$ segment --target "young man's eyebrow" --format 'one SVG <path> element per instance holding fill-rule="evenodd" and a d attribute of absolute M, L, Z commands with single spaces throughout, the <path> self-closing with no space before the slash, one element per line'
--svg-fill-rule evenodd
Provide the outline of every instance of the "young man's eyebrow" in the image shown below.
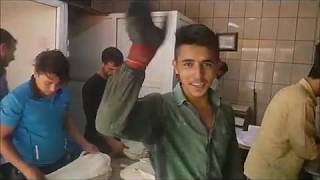
<path fill-rule="evenodd" d="M 190 59 L 182 59 L 182 62 L 192 62 L 196 60 Z"/>
<path fill-rule="evenodd" d="M 209 62 L 214 63 L 215 61 L 211 59 L 207 59 L 202 61 L 203 62 Z"/>

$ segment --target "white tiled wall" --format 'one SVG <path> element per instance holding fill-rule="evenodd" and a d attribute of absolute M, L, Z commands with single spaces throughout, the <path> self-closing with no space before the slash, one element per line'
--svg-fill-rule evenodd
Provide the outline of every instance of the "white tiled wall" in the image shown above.
<path fill-rule="evenodd" d="M 195 21 L 206 25 L 217 32 L 239 32 L 238 52 L 234 52 L 222 53 L 221 58 L 226 61 L 229 67 L 229 72 L 225 75 L 221 84 L 222 94 L 224 99 L 233 103 L 252 105 L 253 99 L 253 89 L 255 88 L 257 92 L 258 108 L 258 122 L 260 122 L 266 107 L 273 95 L 280 89 L 288 85 L 296 82 L 307 74 L 312 64 L 314 49 L 314 45 L 319 37 L 320 24 L 319 9 L 320 0 L 151 0 L 153 5 L 153 10 L 178 10 Z M 112 0 L 108 6 L 112 6 L 113 12 L 125 12 L 127 7 L 128 0 Z M 94 2 L 103 0 L 91 0 Z"/>

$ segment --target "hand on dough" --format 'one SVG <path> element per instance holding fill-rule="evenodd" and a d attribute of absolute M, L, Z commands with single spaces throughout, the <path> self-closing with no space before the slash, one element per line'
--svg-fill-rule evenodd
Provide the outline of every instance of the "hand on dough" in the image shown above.
<path fill-rule="evenodd" d="M 89 143 L 86 143 L 83 145 L 82 146 L 83 151 L 85 151 L 89 153 L 98 153 L 99 151 L 99 149 L 94 145 L 88 142 Z"/>

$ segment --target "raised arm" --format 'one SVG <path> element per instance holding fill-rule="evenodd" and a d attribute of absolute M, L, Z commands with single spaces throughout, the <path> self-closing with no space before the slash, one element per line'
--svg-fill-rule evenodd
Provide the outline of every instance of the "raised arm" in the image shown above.
<path fill-rule="evenodd" d="M 138 96 L 145 76 L 145 69 L 162 43 L 165 37 L 165 30 L 162 30 L 155 26 L 150 15 L 149 5 L 149 1 L 132 0 L 129 5 L 127 16 L 127 29 L 129 37 L 132 43 L 127 60 L 117 73 L 109 79 L 100 105 L 97 113 L 96 122 L 96 128 L 98 132 L 108 136 L 120 136 L 137 140 L 144 140 L 150 133 L 161 118 L 159 111 L 162 102 L 160 95 L 152 95 L 138 100 Z"/>

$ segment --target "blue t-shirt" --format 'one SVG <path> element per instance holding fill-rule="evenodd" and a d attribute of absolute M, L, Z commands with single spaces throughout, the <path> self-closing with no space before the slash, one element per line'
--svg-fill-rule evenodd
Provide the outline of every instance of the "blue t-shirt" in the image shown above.
<path fill-rule="evenodd" d="M 37 96 L 34 81 L 31 80 L 24 83 L 11 92 L 1 101 L 0 108 L 0 123 L 10 127 L 15 128 L 12 138 L 12 142 L 21 157 L 26 162 L 38 166 L 50 165 L 63 157 L 65 151 L 66 141 L 66 134 L 64 125 L 66 114 L 69 109 L 70 98 L 65 89 L 60 89 L 53 95 L 49 97 L 43 97 Z"/>

